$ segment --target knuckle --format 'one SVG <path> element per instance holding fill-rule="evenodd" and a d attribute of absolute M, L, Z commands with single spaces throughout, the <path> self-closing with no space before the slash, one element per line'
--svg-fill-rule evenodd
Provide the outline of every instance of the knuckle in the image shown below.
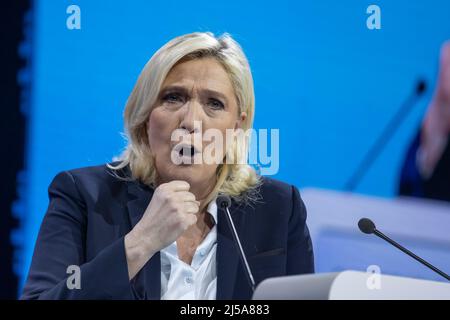
<path fill-rule="evenodd" d="M 172 211 L 178 211 L 178 207 L 177 206 L 174 202 L 173 200 L 168 200 L 167 203 L 168 208 Z"/>
<path fill-rule="evenodd" d="M 161 194 L 161 200 L 162 198 L 165 202 L 170 203 L 173 201 L 171 193 L 166 191 Z"/>

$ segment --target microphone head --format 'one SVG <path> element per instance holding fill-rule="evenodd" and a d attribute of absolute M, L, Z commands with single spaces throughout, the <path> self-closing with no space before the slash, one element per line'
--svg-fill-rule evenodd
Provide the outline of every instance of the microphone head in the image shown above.
<path fill-rule="evenodd" d="M 216 202 L 218 207 L 224 209 L 231 206 L 231 200 L 229 196 L 225 195 L 221 195 L 217 197 Z"/>
<path fill-rule="evenodd" d="M 417 82 L 416 87 L 416 94 L 419 95 L 423 94 L 426 91 L 427 87 L 426 81 L 422 79 L 421 79 Z"/>
<path fill-rule="evenodd" d="M 359 229 L 364 233 L 369 234 L 373 234 L 376 229 L 376 227 L 372 220 L 371 220 L 367 218 L 363 218 L 359 220 L 358 225 Z"/>

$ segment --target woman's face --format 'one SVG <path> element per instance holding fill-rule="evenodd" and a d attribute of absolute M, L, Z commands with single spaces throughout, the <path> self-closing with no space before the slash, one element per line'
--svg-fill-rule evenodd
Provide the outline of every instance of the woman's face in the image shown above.
<path fill-rule="evenodd" d="M 205 146 L 212 142 L 202 140 L 204 131 L 214 129 L 221 133 L 225 143 L 226 130 L 239 128 L 246 117 L 246 113 L 239 113 L 237 101 L 231 81 L 227 73 L 220 63 L 212 57 L 181 62 L 175 65 L 167 76 L 162 86 L 157 100 L 148 120 L 147 127 L 148 139 L 152 153 L 155 159 L 155 165 L 159 184 L 175 180 L 185 180 L 191 185 L 191 190 L 198 189 L 208 193 L 215 184 L 215 175 L 218 164 L 202 161 L 201 150 L 205 150 Z M 177 137 L 175 142 L 172 135 Z"/>

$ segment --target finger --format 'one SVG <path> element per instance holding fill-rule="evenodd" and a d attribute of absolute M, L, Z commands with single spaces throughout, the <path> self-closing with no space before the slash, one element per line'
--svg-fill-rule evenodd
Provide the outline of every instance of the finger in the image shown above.
<path fill-rule="evenodd" d="M 199 205 L 193 202 L 185 202 L 184 207 L 184 211 L 189 214 L 194 214 L 198 213 L 199 209 Z"/>
<path fill-rule="evenodd" d="M 168 183 L 167 182 L 167 186 L 170 190 L 175 191 L 188 191 L 190 188 L 190 186 L 188 182 L 180 180 L 174 180 Z"/>
<path fill-rule="evenodd" d="M 192 202 L 199 203 L 199 201 L 196 201 L 195 195 L 190 192 L 186 191 L 178 191 L 174 196 L 178 199 L 182 201 L 188 202 Z"/>

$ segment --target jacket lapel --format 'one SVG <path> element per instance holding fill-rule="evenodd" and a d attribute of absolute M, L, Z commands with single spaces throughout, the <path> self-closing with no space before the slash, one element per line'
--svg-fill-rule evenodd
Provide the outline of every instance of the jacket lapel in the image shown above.
<path fill-rule="evenodd" d="M 228 300 L 232 299 L 235 285 L 238 266 L 239 257 L 237 249 L 237 244 L 234 242 L 232 234 L 227 221 L 226 212 L 222 209 L 218 208 L 219 212 L 218 216 L 217 253 L 217 300 Z M 241 242 L 245 241 L 240 230 L 243 230 L 243 225 L 245 221 L 245 213 L 243 210 L 239 210 L 235 202 L 233 201 L 230 207 L 230 212 L 237 231 L 241 239 Z"/>
<path fill-rule="evenodd" d="M 137 224 L 142 217 L 153 195 L 153 189 L 137 182 L 129 182 L 128 189 L 128 195 L 130 200 L 127 202 L 127 206 L 131 227 L 132 229 Z M 160 300 L 161 284 L 161 277 L 160 254 L 158 252 L 150 259 L 136 277 L 138 277 L 134 283 L 140 282 L 140 278 L 144 278 L 144 291 L 143 298 L 147 299 L 156 300 Z M 134 285 L 137 287 L 140 285 Z M 140 295 L 142 299 L 142 294 L 140 294 Z"/>

